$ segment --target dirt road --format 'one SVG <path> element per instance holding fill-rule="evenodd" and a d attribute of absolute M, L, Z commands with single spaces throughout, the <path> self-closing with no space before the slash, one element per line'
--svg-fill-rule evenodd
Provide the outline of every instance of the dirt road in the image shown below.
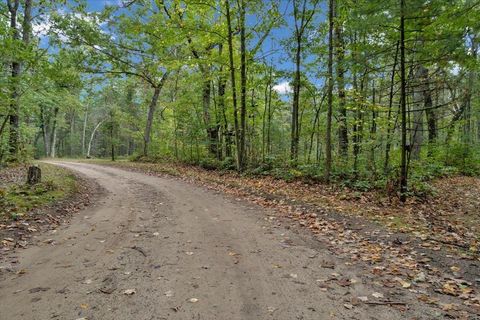
<path fill-rule="evenodd" d="M 38 245 L 12 253 L 2 265 L 10 264 L 10 272 L 3 272 L 0 284 L 0 319 L 117 319 L 329 319 L 432 319 L 433 315 L 421 305 L 411 306 L 407 312 L 391 307 L 355 303 L 357 296 L 368 296 L 369 301 L 375 301 L 371 294 L 378 291 L 367 275 L 355 270 L 329 253 L 321 243 L 286 223 L 279 222 L 271 213 L 261 208 L 176 179 L 165 179 L 93 164 L 64 162 L 55 163 L 69 168 L 97 181 L 107 192 L 96 204 L 78 213 L 69 224 L 38 238 Z M 348 279 L 349 283 L 344 286 L 327 284 L 327 280 L 332 277 Z"/>

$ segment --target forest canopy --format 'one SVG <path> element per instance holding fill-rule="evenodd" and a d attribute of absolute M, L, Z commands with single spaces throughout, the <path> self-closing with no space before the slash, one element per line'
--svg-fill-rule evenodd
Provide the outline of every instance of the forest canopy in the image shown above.
<path fill-rule="evenodd" d="M 397 193 L 403 202 L 408 195 L 428 192 L 422 183 L 437 177 L 454 174 L 475 175 L 480 174 L 480 106 L 479 85 L 480 1 L 474 0 L 359 0 L 301 0 L 279 1 L 255 0 L 163 0 L 79 1 L 3 0 L 0 4 L 0 164 L 25 161 L 34 157 L 96 157 L 127 158 L 148 161 L 177 161 L 199 165 L 209 169 L 235 170 L 257 174 L 268 174 L 287 179 L 302 177 L 325 182 L 336 182 L 358 189 L 381 188 Z"/>

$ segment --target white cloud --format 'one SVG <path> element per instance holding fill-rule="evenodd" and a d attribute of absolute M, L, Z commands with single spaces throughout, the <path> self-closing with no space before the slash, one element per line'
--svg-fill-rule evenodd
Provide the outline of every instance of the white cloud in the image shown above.
<path fill-rule="evenodd" d="M 293 90 L 288 81 L 284 81 L 274 86 L 273 87 L 272 89 L 277 92 L 277 93 L 282 95 L 289 94 L 293 92 Z"/>
<path fill-rule="evenodd" d="M 35 36 L 43 37 L 47 35 L 50 30 L 52 26 L 51 20 L 47 18 L 46 20 L 40 21 L 37 22 L 32 24 L 32 30 Z"/>

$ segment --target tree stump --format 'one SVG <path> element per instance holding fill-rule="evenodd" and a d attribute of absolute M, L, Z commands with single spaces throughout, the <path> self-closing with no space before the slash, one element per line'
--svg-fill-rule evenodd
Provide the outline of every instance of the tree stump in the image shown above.
<path fill-rule="evenodd" d="M 34 185 L 41 182 L 41 170 L 39 166 L 35 165 L 28 167 L 27 183 L 30 185 Z"/>

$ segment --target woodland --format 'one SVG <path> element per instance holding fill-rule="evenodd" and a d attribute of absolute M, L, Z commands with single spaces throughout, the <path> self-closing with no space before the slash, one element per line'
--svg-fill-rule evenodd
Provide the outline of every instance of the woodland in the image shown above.
<path fill-rule="evenodd" d="M 28 161 L 33 158 L 105 158 L 157 162 L 163 161 L 197 165 L 210 170 L 229 170 L 254 175 L 265 175 L 288 180 L 305 179 L 363 190 L 380 189 L 404 201 L 411 196 L 424 196 L 433 192 L 428 182 L 438 178 L 457 175 L 476 176 L 480 173 L 480 98 L 479 94 L 480 0 L 358 0 L 281 0 L 156 0 L 78 1 L 6 0 L 0 3 L 0 166 Z"/>
<path fill-rule="evenodd" d="M 0 319 L 324 319 L 480 319 L 480 0 L 0 0 Z"/>

